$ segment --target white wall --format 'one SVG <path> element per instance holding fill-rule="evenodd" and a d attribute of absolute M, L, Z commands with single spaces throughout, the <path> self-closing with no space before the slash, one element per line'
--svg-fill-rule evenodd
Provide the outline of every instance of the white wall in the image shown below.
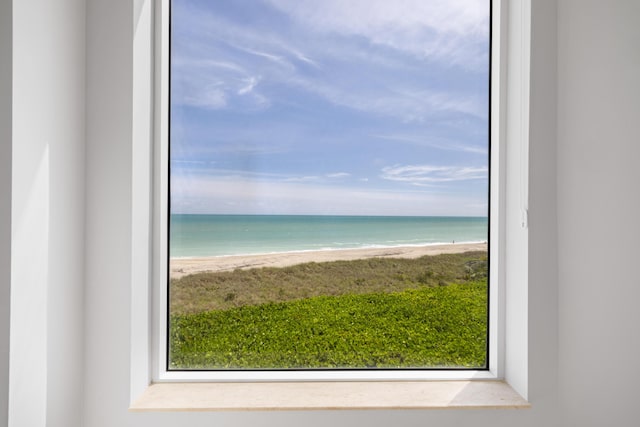
<path fill-rule="evenodd" d="M 638 272 L 640 252 L 640 49 L 640 2 L 633 0 L 600 1 L 596 0 L 561 0 L 558 10 L 558 196 L 560 333 L 559 337 L 560 383 L 563 409 L 573 425 L 596 426 L 639 426 L 640 420 L 637 398 L 637 385 L 640 381 L 638 362 L 640 354 L 640 276 Z"/>
<path fill-rule="evenodd" d="M 67 426 L 80 425 L 79 403 L 82 399 L 83 336 L 84 210 L 84 139 L 85 59 L 84 2 L 80 0 L 2 1 L 3 20 L 12 18 L 11 55 L 2 57 L 3 64 L 12 67 L 12 75 L 8 77 L 12 90 L 8 101 L 2 98 L 2 102 L 11 102 L 12 114 L 9 118 L 11 172 L 11 202 L 11 253 L 7 258 L 9 266 L 2 265 L 3 283 L 5 274 L 9 274 L 11 288 L 9 393 L 8 416 L 1 420 L 13 426 Z M 3 188 L 0 196 L 4 198 L 7 190 Z M 1 85 L 6 83 L 4 72 Z"/>
<path fill-rule="evenodd" d="M 12 57 L 12 3 L 5 1 L 0 1 L 0 426 L 8 417 L 9 375 L 9 356 L 10 307 L 11 261 L 11 202 L 12 146 L 11 142 L 12 128 L 12 61 L 7 59 Z"/>
<path fill-rule="evenodd" d="M 86 294 L 84 311 L 86 330 L 85 340 L 84 415 L 84 426 L 120 426 L 133 425 L 127 412 L 129 400 L 129 358 L 131 275 L 131 216 L 132 140 L 133 8 L 131 1 L 87 0 L 87 132 L 86 181 L 87 185 L 86 212 Z"/>
<path fill-rule="evenodd" d="M 529 312 L 527 329 L 529 334 L 529 370 L 530 388 L 529 399 L 534 404 L 543 404 L 557 408 L 557 374 L 560 369 L 557 357 L 558 333 L 558 295 L 557 230 L 556 163 L 556 140 L 557 120 L 556 99 L 557 41 L 556 1 L 532 0 L 531 80 L 529 126 L 529 160 L 530 164 L 528 213 L 529 227 L 529 279 L 528 296 Z M 566 426 L 554 412 L 553 425 Z"/>

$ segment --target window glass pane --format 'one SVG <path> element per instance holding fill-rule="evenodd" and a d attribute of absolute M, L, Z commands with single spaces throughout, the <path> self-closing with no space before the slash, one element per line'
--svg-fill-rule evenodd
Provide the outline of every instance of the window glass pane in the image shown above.
<path fill-rule="evenodd" d="M 242 369 L 487 368 L 488 277 L 490 0 L 309 0 L 172 0 L 171 5 L 170 115 L 169 334 L 168 369 Z"/>

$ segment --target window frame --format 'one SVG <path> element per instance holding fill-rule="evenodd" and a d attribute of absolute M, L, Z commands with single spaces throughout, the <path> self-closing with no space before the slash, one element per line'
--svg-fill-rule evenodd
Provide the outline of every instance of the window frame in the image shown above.
<path fill-rule="evenodd" d="M 507 205 L 505 201 L 506 181 L 506 153 L 505 149 L 506 125 L 506 62 L 507 10 L 504 4 L 507 0 L 493 0 L 491 47 L 491 101 L 490 121 L 491 146 L 490 171 L 491 175 L 490 228 L 491 247 L 489 254 L 490 269 L 489 318 L 489 361 L 487 370 L 412 370 L 330 371 L 166 371 L 165 364 L 167 347 L 166 312 L 164 306 L 167 296 L 167 282 L 168 266 L 166 254 L 167 246 L 168 195 L 166 190 L 168 183 L 168 143 L 169 129 L 163 118 L 168 117 L 168 47 L 169 39 L 168 22 L 169 0 L 157 0 L 151 10 L 152 22 L 152 35 L 150 39 L 152 87 L 151 91 L 153 124 L 152 129 L 151 184 L 153 197 L 150 203 L 149 215 L 152 219 L 150 231 L 150 286 L 147 300 L 152 302 L 142 314 L 146 313 L 148 322 L 141 332 L 132 331 L 132 342 L 146 330 L 151 349 L 142 350 L 142 346 L 132 345 L 132 362 L 141 360 L 146 353 L 148 378 L 153 382 L 302 381 L 364 381 L 442 380 L 501 379 L 505 378 L 505 278 L 506 228 L 505 221 Z"/>

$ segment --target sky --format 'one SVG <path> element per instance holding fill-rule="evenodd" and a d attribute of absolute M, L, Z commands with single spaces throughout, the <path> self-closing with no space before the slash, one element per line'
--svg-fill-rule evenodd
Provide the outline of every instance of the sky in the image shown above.
<path fill-rule="evenodd" d="M 489 0 L 172 0 L 170 121 L 171 203 L 172 213 L 363 215 L 415 215 L 488 216 Z"/>

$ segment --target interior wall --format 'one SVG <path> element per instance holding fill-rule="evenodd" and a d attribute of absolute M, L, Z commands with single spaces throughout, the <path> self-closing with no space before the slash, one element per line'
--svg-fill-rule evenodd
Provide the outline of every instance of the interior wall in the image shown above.
<path fill-rule="evenodd" d="M 528 370 L 531 402 L 544 403 L 557 408 L 557 374 L 560 369 L 557 358 L 558 334 L 558 312 L 557 209 L 556 185 L 557 181 L 556 158 L 557 109 L 556 105 L 557 93 L 557 1 L 531 0 L 533 17 L 531 41 L 531 85 L 529 99 L 529 144 L 528 227 L 529 231 L 528 270 L 529 285 L 527 299 L 529 308 L 527 329 L 529 337 Z"/>
<path fill-rule="evenodd" d="M 6 425 L 8 419 L 10 331 L 11 247 L 11 228 L 12 142 L 12 60 L 12 31 L 13 25 L 12 2 L 7 0 L 0 0 L 0 425 Z"/>
<path fill-rule="evenodd" d="M 558 206 L 560 301 L 559 346 L 561 403 L 570 425 L 593 426 L 640 426 L 640 414 L 637 403 L 637 385 L 640 380 L 640 371 L 637 366 L 640 353 L 640 309 L 640 279 L 638 273 L 640 230 L 640 190 L 640 85 L 638 81 L 640 74 L 640 2 L 633 0 L 561 0 L 558 10 Z"/>
<path fill-rule="evenodd" d="M 132 258 L 131 254 L 132 160 L 133 150 L 132 145 L 133 5 L 132 1 L 87 0 L 87 57 L 86 70 L 87 74 L 86 219 L 86 278 L 84 315 L 86 328 L 84 352 L 85 356 L 83 426 L 118 426 L 137 425 L 128 420 L 130 362 L 129 362 Z"/>
<path fill-rule="evenodd" d="M 47 303 L 47 394 L 47 427 L 65 427 L 80 425 L 81 420 L 77 402 L 82 399 L 82 374 L 78 367 L 84 365 L 83 348 L 84 326 L 82 309 L 84 304 L 84 277 L 85 139 L 85 39 L 85 0 L 43 1 L 37 11 L 52 20 L 55 27 L 47 32 L 46 37 L 54 40 L 56 55 L 51 58 L 46 84 L 51 92 L 51 102 L 46 113 L 53 118 L 52 128 L 46 130 L 49 137 L 50 174 L 49 251 L 49 285 Z"/>
<path fill-rule="evenodd" d="M 83 334 L 84 208 L 84 81 L 85 63 L 84 0 L 34 1 L 3 2 L 3 7 L 13 6 L 9 16 L 12 20 L 11 55 L 2 60 L 12 68 L 11 87 L 11 182 L 11 223 L 10 284 L 11 288 L 9 397 L 7 423 L 11 426 L 80 426 L 78 404 L 82 399 Z"/>

